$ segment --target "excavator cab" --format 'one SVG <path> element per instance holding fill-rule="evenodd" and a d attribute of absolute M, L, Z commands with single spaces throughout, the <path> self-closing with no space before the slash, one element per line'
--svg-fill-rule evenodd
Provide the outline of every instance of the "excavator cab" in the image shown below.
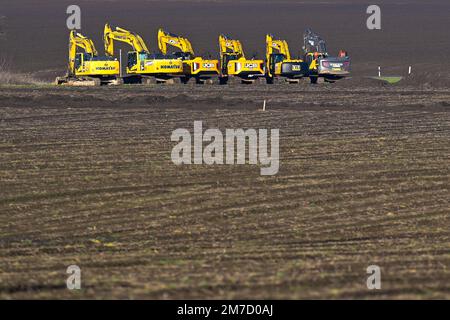
<path fill-rule="evenodd" d="M 239 60 L 239 56 L 235 54 L 227 54 L 223 56 L 221 68 L 222 74 L 227 74 L 228 72 L 228 65 L 230 61 Z"/>
<path fill-rule="evenodd" d="M 143 52 L 132 51 L 127 53 L 127 71 L 130 73 L 139 71 L 139 68 L 142 70 L 143 68 L 143 64 L 139 67 L 139 63 L 144 61 L 147 57 L 147 53 Z"/>
<path fill-rule="evenodd" d="M 279 53 L 277 54 L 273 54 L 270 56 L 270 60 L 269 63 L 272 71 L 273 69 L 274 71 L 276 63 L 280 63 L 283 62 L 286 58 L 287 57 L 283 54 L 279 54 Z"/>
<path fill-rule="evenodd" d="M 131 51 L 133 52 L 128 52 L 127 57 L 127 67 L 130 71 L 131 70 L 137 65 L 138 61 L 138 53 L 135 51 Z"/>
<path fill-rule="evenodd" d="M 82 72 L 87 62 L 94 61 L 113 61 L 107 57 L 95 57 L 91 54 L 87 53 L 76 53 L 75 60 L 75 67 L 76 71 L 80 71 Z"/>
<path fill-rule="evenodd" d="M 77 53 L 75 59 L 75 70 L 79 70 L 81 66 L 82 66 L 85 59 L 84 60 L 85 53 Z"/>

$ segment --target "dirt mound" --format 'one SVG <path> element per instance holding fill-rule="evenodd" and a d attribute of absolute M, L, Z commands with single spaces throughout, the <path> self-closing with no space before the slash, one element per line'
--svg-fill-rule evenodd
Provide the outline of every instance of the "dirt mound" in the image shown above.
<path fill-rule="evenodd" d="M 426 88 L 450 88 L 450 74 L 447 72 L 441 71 L 439 72 L 424 72 L 414 73 L 409 76 L 405 77 L 399 84 L 401 86 L 410 86 Z"/>
<path fill-rule="evenodd" d="M 336 81 L 333 85 L 338 87 L 349 88 L 361 87 L 376 88 L 380 88 L 388 86 L 389 85 L 385 82 L 381 81 L 368 77 L 361 77 L 355 76 L 357 77 L 352 77 L 346 78 Z"/>

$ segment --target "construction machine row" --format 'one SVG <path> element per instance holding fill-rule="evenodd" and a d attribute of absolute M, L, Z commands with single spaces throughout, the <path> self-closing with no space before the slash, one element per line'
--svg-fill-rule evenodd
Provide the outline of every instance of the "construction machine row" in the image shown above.
<path fill-rule="evenodd" d="M 105 24 L 103 36 L 105 55 L 100 56 L 92 40 L 74 30 L 69 33 L 69 60 L 67 74 L 56 79 L 56 84 L 89 86 L 106 85 L 116 85 L 127 83 L 151 84 L 156 83 L 188 83 L 192 82 L 197 84 L 262 83 L 272 84 L 277 82 L 298 83 L 305 78 L 314 83 L 321 81 L 333 82 L 350 75 L 350 59 L 346 51 L 341 50 L 337 57 L 329 56 L 324 40 L 310 29 L 306 30 L 303 36 L 303 56 L 299 58 L 292 58 L 287 42 L 270 34 L 266 35 L 266 53 L 265 60 L 259 60 L 254 57 L 249 59 L 245 56 L 242 43 L 238 40 L 222 34 L 219 38 L 219 59 L 204 58 L 195 54 L 192 44 L 187 38 L 173 34 L 163 29 L 158 30 L 158 42 L 159 52 L 151 52 L 141 36 L 131 31 Z M 129 45 L 132 49 L 127 53 L 126 68 L 126 76 L 122 77 L 122 58 L 115 50 L 115 42 L 121 42 Z"/>

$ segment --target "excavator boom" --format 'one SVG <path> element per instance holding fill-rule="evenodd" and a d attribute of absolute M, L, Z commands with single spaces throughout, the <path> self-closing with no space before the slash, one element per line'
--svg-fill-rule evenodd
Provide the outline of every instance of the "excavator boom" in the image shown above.
<path fill-rule="evenodd" d="M 273 35 L 268 34 L 266 37 L 266 55 L 268 59 L 269 55 L 273 54 L 274 50 L 275 50 L 281 54 L 284 55 L 287 60 L 291 60 L 291 57 L 288 45 L 286 41 L 284 40 L 275 39 L 274 40 Z"/>
<path fill-rule="evenodd" d="M 114 41 L 120 41 L 128 44 L 132 47 L 134 51 L 140 52 L 144 52 L 148 53 L 149 51 L 142 37 L 134 33 L 119 27 L 114 28 L 114 31 L 109 24 L 106 24 L 104 30 L 104 37 L 105 51 L 107 55 L 112 56 L 114 55 Z"/>
<path fill-rule="evenodd" d="M 190 41 L 186 38 L 167 32 L 162 29 L 159 29 L 158 34 L 158 44 L 159 48 L 163 54 L 167 54 L 168 46 L 172 46 L 178 48 L 182 52 L 189 55 L 194 56 L 195 54 Z"/>
<path fill-rule="evenodd" d="M 220 55 L 227 54 L 231 54 L 236 56 L 240 58 L 245 58 L 245 57 L 242 45 L 240 41 L 232 39 L 222 34 L 222 35 L 219 36 Z"/>

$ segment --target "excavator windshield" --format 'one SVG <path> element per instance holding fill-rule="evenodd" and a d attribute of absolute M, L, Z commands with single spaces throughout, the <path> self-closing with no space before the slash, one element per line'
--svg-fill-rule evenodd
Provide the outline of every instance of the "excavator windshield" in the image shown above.
<path fill-rule="evenodd" d="M 228 54 L 227 56 L 227 60 L 230 61 L 235 60 L 239 60 L 240 56 L 241 55 L 233 54 Z"/>
<path fill-rule="evenodd" d="M 92 56 L 91 54 L 85 53 L 77 53 L 75 57 L 74 65 L 75 69 L 77 69 L 81 66 L 84 61 L 88 61 L 91 60 Z"/>
<path fill-rule="evenodd" d="M 177 59 L 177 57 L 175 55 L 171 54 L 153 53 L 149 53 L 145 56 L 147 60 L 148 59 Z"/>
<path fill-rule="evenodd" d="M 283 54 L 272 54 L 271 57 L 272 61 L 270 62 L 275 63 L 283 62 L 286 58 L 287 57 Z"/>
<path fill-rule="evenodd" d="M 107 56 L 95 56 L 90 59 L 92 61 L 116 61 L 117 59 L 113 57 Z"/>
<path fill-rule="evenodd" d="M 192 55 L 188 53 L 182 52 L 175 52 L 172 54 L 174 57 L 174 58 L 182 60 L 190 60 L 192 59 Z"/>
<path fill-rule="evenodd" d="M 113 57 L 105 56 L 94 56 L 93 54 L 89 53 L 77 53 L 75 59 L 75 68 L 78 69 L 81 65 L 83 62 L 90 61 L 103 61 L 101 62 L 110 61 L 115 61 L 117 60 Z"/>

